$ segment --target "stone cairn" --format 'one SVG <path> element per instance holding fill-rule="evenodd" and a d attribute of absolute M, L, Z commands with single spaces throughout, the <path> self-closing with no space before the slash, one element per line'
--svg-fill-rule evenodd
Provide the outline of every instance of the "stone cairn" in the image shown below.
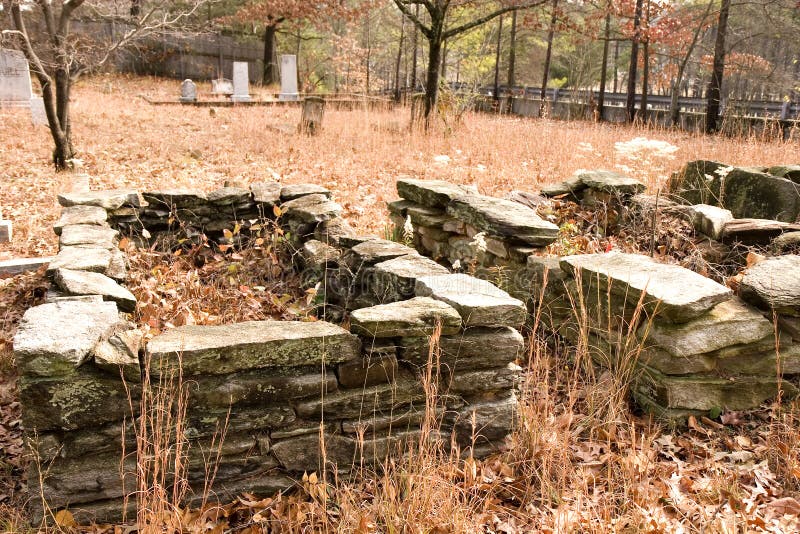
<path fill-rule="evenodd" d="M 583 339 L 592 358 L 601 366 L 632 370 L 632 395 L 641 407 L 667 420 L 684 420 L 687 415 L 713 413 L 719 410 L 753 408 L 782 392 L 792 394 L 796 387 L 778 376 L 800 374 L 800 257 L 788 255 L 769 259 L 751 268 L 741 282 L 740 298 L 725 286 L 685 268 L 657 262 L 646 256 L 616 253 L 560 257 L 549 256 L 544 246 L 557 240 L 558 227 L 541 219 L 531 207 L 545 200 L 542 196 L 515 192 L 515 202 L 478 195 L 473 189 L 444 182 L 401 179 L 396 186 L 402 199 L 388 204 L 395 227 L 413 226 L 413 245 L 423 253 L 456 266 L 467 266 L 479 276 L 495 278 L 511 294 L 527 302 L 530 312 L 540 314 L 543 329 L 564 339 L 575 348 Z M 565 196 L 586 204 L 638 208 L 654 205 L 656 199 L 643 195 L 644 185 L 631 178 L 609 171 L 588 171 L 542 190 L 543 196 Z M 684 206 L 662 198 L 660 208 L 681 214 L 696 224 L 698 231 L 713 234 L 721 226 L 704 218 L 721 210 L 713 206 Z M 777 341 L 771 313 L 777 314 L 779 324 Z M 791 223 L 779 223 L 782 232 L 792 228 Z M 772 225 L 775 221 L 755 222 L 752 226 Z"/>
<path fill-rule="evenodd" d="M 424 438 L 478 457 L 497 451 L 514 426 L 523 339 L 518 330 L 525 319 L 525 305 L 488 282 L 450 271 L 400 243 L 354 235 L 328 190 L 312 184 L 286 185 L 263 183 L 244 188 L 227 187 L 207 194 L 193 190 L 79 192 L 60 195 L 63 213 L 55 229 L 60 236 L 60 251 L 48 270 L 54 284 L 47 303 L 27 310 L 15 339 L 25 435 L 36 459 L 27 475 L 34 516 L 43 517 L 40 494 L 52 512 L 68 507 L 78 520 L 114 521 L 135 503 L 137 450 L 153 435 L 151 408 L 139 401 L 167 388 L 179 393 L 178 376 L 187 394 L 181 432 L 189 490 L 185 504 L 198 504 L 209 490 L 211 500 L 227 501 L 244 491 L 263 495 L 290 488 L 306 472 L 341 471 L 378 464 Z M 125 286 L 126 258 L 116 245 L 119 233 L 144 243 L 167 238 L 182 242 L 238 226 L 246 229 L 266 220 L 281 227 L 294 247 L 307 285 L 319 284 L 327 302 L 323 307 L 324 317 L 350 314 L 348 327 L 325 321 L 259 321 L 217 326 L 183 326 L 166 331 L 145 343 L 129 317 L 137 302 Z M 433 332 L 441 333 L 438 369 L 431 375 L 438 391 L 434 430 L 421 435 L 431 383 L 426 378 Z M 205 487 L 209 472 L 215 472 L 211 488 Z"/>

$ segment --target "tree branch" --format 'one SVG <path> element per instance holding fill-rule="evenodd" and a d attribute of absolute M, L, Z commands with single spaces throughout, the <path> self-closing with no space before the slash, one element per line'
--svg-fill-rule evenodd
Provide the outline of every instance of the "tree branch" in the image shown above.
<path fill-rule="evenodd" d="M 424 5 L 427 9 L 431 9 L 430 3 L 423 0 L 393 0 L 395 4 L 404 15 L 407 18 L 414 23 L 424 36 L 428 38 L 432 38 L 432 29 L 429 27 L 424 25 L 420 19 L 411 11 L 406 7 L 409 5 Z"/>
<path fill-rule="evenodd" d="M 513 11 L 535 7 L 544 4 L 546 0 L 536 0 L 534 1 L 524 2 L 520 4 L 505 7 L 497 10 L 487 15 L 471 21 L 455 28 L 448 30 L 443 33 L 443 38 L 447 39 L 481 25 L 503 14 Z"/>

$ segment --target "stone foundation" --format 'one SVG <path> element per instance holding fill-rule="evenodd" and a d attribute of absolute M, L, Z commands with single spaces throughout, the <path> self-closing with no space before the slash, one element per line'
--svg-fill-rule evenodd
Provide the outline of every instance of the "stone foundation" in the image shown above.
<path fill-rule="evenodd" d="M 205 490 L 224 503 L 242 492 L 269 494 L 292 487 L 304 472 L 348 472 L 353 466 L 376 466 L 425 439 L 480 457 L 500 449 L 515 423 L 523 339 L 518 330 L 525 318 L 525 305 L 491 284 L 456 274 L 399 243 L 354 235 L 329 191 L 314 185 L 256 184 L 246 188 L 227 187 L 207 194 L 189 190 L 84 192 L 60 195 L 63 213 L 55 228 L 62 247 L 48 269 L 54 283 L 48 303 L 28 310 L 15 339 L 26 438 L 37 459 L 28 475 L 30 494 L 43 496 L 53 510 L 69 508 L 81 522 L 120 520 L 126 499 L 135 502 L 137 458 L 142 466 L 155 451 L 145 444 L 167 428 L 178 432 L 166 446 L 182 444 L 188 504 L 198 503 Z M 225 245 L 261 225 L 276 225 L 295 249 L 304 284 L 319 287 L 325 303 L 320 309 L 321 319 L 337 321 L 349 315 L 349 328 L 324 320 L 301 322 L 259 321 L 217 326 L 181 326 L 144 341 L 127 314 L 135 309 L 136 299 L 124 286 L 127 260 L 116 244 L 121 235 L 147 244 L 158 240 L 175 247 L 210 236 Z M 173 419 L 156 421 L 154 407 L 165 394 L 172 403 L 167 410 Z M 423 437 L 420 425 L 426 416 L 439 422 Z M 430 353 L 430 337 L 440 334 L 440 355 Z M 41 517 L 40 500 L 33 498 L 34 515 Z M 212 487 L 203 489 L 211 472 L 215 472 Z M 436 400 L 427 398 L 434 385 L 438 393 Z M 438 356 L 442 364 L 427 372 Z"/>

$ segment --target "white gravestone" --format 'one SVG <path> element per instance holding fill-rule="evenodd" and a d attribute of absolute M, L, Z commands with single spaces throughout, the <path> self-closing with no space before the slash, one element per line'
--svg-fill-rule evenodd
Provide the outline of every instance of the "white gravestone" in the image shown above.
<path fill-rule="evenodd" d="M 229 96 L 234 94 L 234 89 L 232 81 L 227 79 L 216 79 L 212 81 L 212 94 L 219 95 Z"/>
<path fill-rule="evenodd" d="M 48 125 L 48 120 L 45 108 L 43 97 L 33 97 L 30 101 L 31 121 L 34 126 Z"/>
<path fill-rule="evenodd" d="M 233 94 L 230 98 L 235 102 L 248 102 L 252 99 L 249 94 L 249 81 L 248 62 L 233 62 Z"/>
<path fill-rule="evenodd" d="M 197 88 L 195 83 L 191 79 L 187 79 L 182 82 L 181 87 L 181 91 L 180 102 L 197 102 Z"/>
<path fill-rule="evenodd" d="M 32 93 L 32 89 L 28 63 L 22 52 L 8 49 L 0 49 L 0 107 L 29 107 L 31 103 Z"/>
<path fill-rule="evenodd" d="M 297 68 L 296 55 L 281 55 L 281 92 L 279 96 L 279 100 L 284 101 L 295 101 L 299 99 L 297 77 Z"/>

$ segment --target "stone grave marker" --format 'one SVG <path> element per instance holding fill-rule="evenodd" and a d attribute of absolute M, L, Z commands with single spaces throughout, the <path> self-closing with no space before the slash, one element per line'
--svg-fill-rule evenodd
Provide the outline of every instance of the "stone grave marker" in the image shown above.
<path fill-rule="evenodd" d="M 197 102 L 197 88 L 195 83 L 189 79 L 185 79 L 181 84 L 181 92 L 180 101 L 188 103 L 189 102 Z"/>
<path fill-rule="evenodd" d="M 252 99 L 249 94 L 249 83 L 248 62 L 233 62 L 233 92 L 231 99 L 235 102 L 248 102 Z"/>
<path fill-rule="evenodd" d="M 300 131 L 305 134 L 314 135 L 321 131 L 324 114 L 325 102 L 323 98 L 316 96 L 308 96 L 303 101 L 302 114 L 300 126 Z"/>
<path fill-rule="evenodd" d="M 0 49 L 0 107 L 27 107 L 31 106 L 32 90 L 28 62 L 21 51 L 7 49 Z"/>
<path fill-rule="evenodd" d="M 299 99 L 297 76 L 297 66 L 296 55 L 281 55 L 281 92 L 279 96 L 279 100 L 284 101 L 295 101 Z"/>
<path fill-rule="evenodd" d="M 0 214 L 0 243 L 7 243 L 11 242 L 12 238 L 12 224 L 10 220 L 4 220 L 1 211 Z"/>
<path fill-rule="evenodd" d="M 229 96 L 234 94 L 234 88 L 232 80 L 221 78 L 219 79 L 212 80 L 212 93 L 215 95 L 220 95 Z"/>
<path fill-rule="evenodd" d="M 44 101 L 42 97 L 33 97 L 30 101 L 31 121 L 34 126 L 44 125 L 48 125 L 48 121 L 45 109 Z"/>

